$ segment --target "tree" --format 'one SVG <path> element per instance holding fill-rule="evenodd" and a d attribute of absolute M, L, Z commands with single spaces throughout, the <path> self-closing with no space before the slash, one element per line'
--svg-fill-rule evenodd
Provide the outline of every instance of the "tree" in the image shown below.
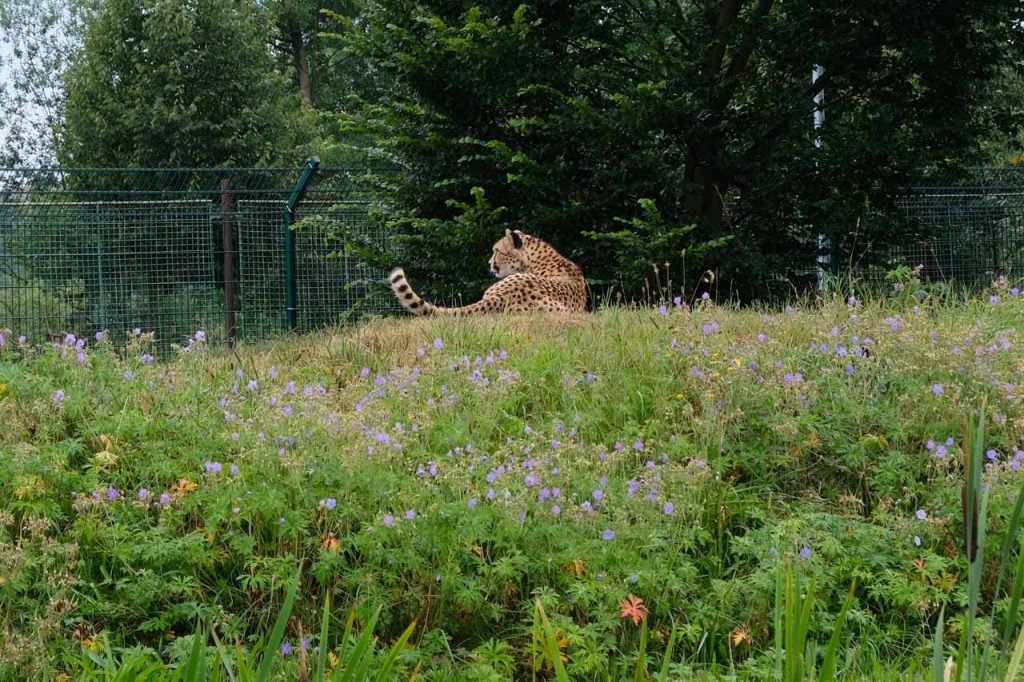
<path fill-rule="evenodd" d="M 335 17 L 352 17 L 357 16 L 362 2 L 358 0 L 271 0 L 266 7 L 273 18 L 276 31 L 273 40 L 273 47 L 292 75 L 292 79 L 306 104 L 311 108 L 334 107 L 346 91 L 348 76 L 344 70 L 344 56 L 338 46 L 330 42 L 325 43 L 321 38 L 321 33 L 335 28 Z"/>
<path fill-rule="evenodd" d="M 578 0 L 530 5 L 498 0 L 477 5 L 447 0 L 380 0 L 368 6 L 346 39 L 365 69 L 361 105 L 342 114 L 352 130 L 376 132 L 379 151 L 401 167 L 390 189 L 389 222 L 431 283 L 450 277 L 460 253 L 475 253 L 495 235 L 467 228 L 464 207 L 473 187 L 481 187 L 498 220 L 475 220 L 489 231 L 512 226 L 544 236 L 580 261 L 593 280 L 638 288 L 643 273 L 625 267 L 603 246 L 623 231 L 655 231 L 647 269 L 667 261 L 692 281 L 708 266 L 717 266 L 724 282 L 751 297 L 761 294 L 763 281 L 812 271 L 819 232 L 828 233 L 843 259 L 858 258 L 902 237 L 886 220 L 860 221 L 867 205 L 885 214 L 900 189 L 933 168 L 958 166 L 978 157 L 978 141 L 994 124 L 988 113 L 993 73 L 1020 47 L 1020 4 L 1006 0 L 870 0 L 862 3 L 758 0 Z M 818 147 L 811 141 L 815 94 L 824 91 L 826 116 Z M 813 66 L 823 66 L 824 76 L 811 86 Z M 466 276 L 459 286 L 484 284 L 479 277 Z M 656 215 L 660 230 L 644 216 Z"/>
<path fill-rule="evenodd" d="M 74 0 L 2 0 L 0 4 L 0 122 L 0 165 L 45 165 L 53 163 L 61 143 L 65 96 L 63 74 L 81 46 L 82 6 Z"/>
<path fill-rule="evenodd" d="M 151 167 L 233 165 L 237 166 L 300 161 L 316 143 L 313 115 L 290 90 L 284 77 L 274 69 L 273 59 L 266 46 L 270 32 L 264 12 L 251 0 L 103 0 L 89 19 L 81 58 L 69 71 L 67 81 L 66 137 L 59 159 L 67 165 Z"/>

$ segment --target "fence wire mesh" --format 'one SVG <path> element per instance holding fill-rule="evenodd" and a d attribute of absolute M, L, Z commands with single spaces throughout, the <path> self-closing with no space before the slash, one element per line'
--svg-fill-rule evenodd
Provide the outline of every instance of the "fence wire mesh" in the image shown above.
<path fill-rule="evenodd" d="M 0 331 L 38 343 L 64 334 L 91 335 L 102 330 L 117 334 L 151 330 L 163 344 L 180 343 L 200 328 L 214 341 L 222 340 L 233 323 L 234 336 L 253 340 L 286 330 L 284 254 L 287 204 L 303 169 L 215 169 L 132 170 L 116 169 L 0 169 Z M 365 171 L 320 167 L 295 208 L 296 293 L 297 331 L 309 331 L 360 312 L 383 313 L 396 308 L 381 284 L 384 273 L 367 266 L 346 249 L 340 226 L 383 244 L 384 234 L 369 224 L 370 188 Z"/>
<path fill-rule="evenodd" d="M 933 184 L 912 189 L 897 201 L 902 227 L 927 235 L 891 249 L 888 266 L 905 265 L 912 268 L 921 267 L 921 278 L 930 281 L 954 282 L 969 286 L 986 286 L 999 276 L 1020 277 L 1024 274 L 1024 167 L 978 168 L 960 178 L 937 178 Z"/>
<path fill-rule="evenodd" d="M 260 339 L 290 329 L 307 331 L 364 313 L 389 313 L 399 308 L 383 282 L 384 273 L 359 259 L 359 244 L 387 245 L 380 223 L 369 218 L 379 170 L 327 168 L 308 169 L 0 169 L 0 332 L 36 343 L 67 334 L 154 332 L 161 344 L 180 343 L 200 328 L 212 342 L 226 338 Z M 1024 168 L 985 169 L 908 191 L 899 199 L 897 220 L 908 233 L 926 235 L 892 249 L 876 276 L 897 265 L 919 266 L 924 279 L 985 286 L 1000 274 L 1019 278 L 1024 272 Z M 295 224 L 293 266 L 288 266 L 286 224 Z M 297 199 L 293 214 L 285 215 L 289 199 Z M 294 298 L 294 312 L 288 315 L 288 299 Z M 302 178 L 310 181 L 296 192 Z"/>

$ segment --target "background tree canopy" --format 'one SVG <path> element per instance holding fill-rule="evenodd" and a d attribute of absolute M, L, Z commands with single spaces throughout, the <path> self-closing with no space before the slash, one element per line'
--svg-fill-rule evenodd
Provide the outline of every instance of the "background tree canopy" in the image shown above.
<path fill-rule="evenodd" d="M 900 189 L 931 169 L 962 166 L 979 159 L 980 142 L 1002 123 L 993 80 L 1019 49 L 1021 4 L 1004 0 L 902 0 L 882 2 L 587 0 L 526 5 L 497 1 L 476 4 L 446 0 L 373 0 L 346 34 L 347 47 L 363 68 L 358 101 L 342 116 L 350 130 L 371 133 L 379 150 L 401 168 L 387 207 L 388 224 L 403 235 L 400 257 L 430 283 L 446 282 L 461 292 L 487 283 L 478 258 L 501 227 L 520 228 L 544 237 L 582 263 L 592 283 L 636 290 L 655 264 L 670 263 L 674 279 L 694 280 L 705 267 L 718 267 L 725 286 L 747 298 L 761 294 L 764 282 L 779 275 L 795 277 L 813 265 L 819 229 L 831 235 L 843 260 L 904 237 L 883 220 L 857 222 L 868 205 L 885 212 Z M 824 91 L 826 118 L 819 149 L 812 142 L 813 97 Z M 825 75 L 812 87 L 813 66 L 822 65 Z"/>
<path fill-rule="evenodd" d="M 298 162 L 317 147 L 315 120 L 278 70 L 267 46 L 270 30 L 266 11 L 250 0 L 105 0 L 95 9 L 87 24 L 81 55 L 67 72 L 67 103 L 64 144 L 57 157 L 65 164 L 77 166 L 140 167 L 243 165 Z"/>

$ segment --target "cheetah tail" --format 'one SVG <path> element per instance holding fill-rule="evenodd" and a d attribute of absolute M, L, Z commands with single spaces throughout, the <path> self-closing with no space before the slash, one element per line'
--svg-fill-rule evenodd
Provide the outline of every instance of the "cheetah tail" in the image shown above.
<path fill-rule="evenodd" d="M 435 306 L 425 301 L 417 294 L 413 291 L 406 278 L 404 271 L 400 268 L 396 268 L 390 274 L 388 279 L 392 288 L 402 305 L 411 312 L 418 315 L 429 315 L 435 312 Z"/>

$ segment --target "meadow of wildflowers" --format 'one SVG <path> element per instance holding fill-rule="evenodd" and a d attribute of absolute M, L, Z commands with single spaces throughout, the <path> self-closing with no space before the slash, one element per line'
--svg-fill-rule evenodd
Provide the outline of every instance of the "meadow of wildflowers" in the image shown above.
<path fill-rule="evenodd" d="M 169 664 L 185 659 L 199 630 L 245 650 L 269 630 L 299 566 L 303 575 L 273 670 L 288 680 L 322 647 L 340 655 L 349 643 L 337 641 L 349 607 L 363 623 L 379 609 L 378 641 L 392 643 L 413 620 L 418 626 L 396 665 L 425 679 L 524 679 L 535 669 L 534 606 L 543 605 L 567 673 L 576 680 L 632 677 L 643 620 L 647 653 L 659 668 L 670 632 L 676 635 L 668 669 L 675 680 L 725 673 L 745 679 L 771 678 L 777 576 L 783 564 L 816 582 L 811 628 L 826 640 L 852 581 L 857 580 L 843 634 L 843 674 L 908 669 L 929 658 L 939 610 L 955 614 L 967 604 L 961 496 L 964 416 L 985 405 L 990 561 L 996 562 L 1024 471 L 1024 297 L 1007 282 L 980 298 L 952 303 L 922 295 L 864 302 L 837 298 L 771 312 L 725 308 L 704 300 L 688 311 L 676 301 L 650 310 L 609 310 L 568 319 L 529 317 L 376 321 L 327 333 L 228 350 L 208 346 L 200 329 L 170 357 L 159 357 L 145 330 L 31 347 L 14 332 L 0 339 L 0 678 L 77 676 L 82 652 L 148 650 Z M 1005 595 L 982 583 L 980 638 L 998 631 Z M 320 642 L 319 618 L 327 594 L 334 606 L 329 638 Z M 951 616 L 944 623 L 946 641 L 957 641 L 965 623 Z"/>

